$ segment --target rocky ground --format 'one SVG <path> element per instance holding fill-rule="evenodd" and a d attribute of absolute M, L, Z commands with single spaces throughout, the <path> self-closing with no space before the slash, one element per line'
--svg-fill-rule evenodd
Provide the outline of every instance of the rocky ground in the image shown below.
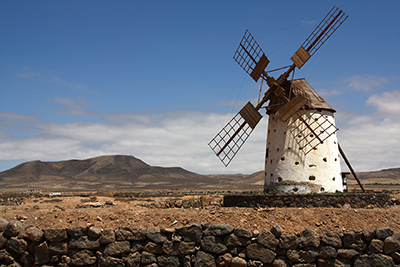
<path fill-rule="evenodd" d="M 395 232 L 400 232 L 400 209 L 396 206 L 384 208 L 365 209 L 345 208 L 226 208 L 218 206 L 222 200 L 222 196 L 218 195 L 204 197 L 191 195 L 179 197 L 157 197 L 138 199 L 118 198 L 110 196 L 72 197 L 60 197 L 50 198 L 46 197 L 32 198 L 16 201 L 11 205 L 0 205 L 0 217 L 9 221 L 15 219 L 23 221 L 25 225 L 35 226 L 40 229 L 49 228 L 69 228 L 75 226 L 84 226 L 91 225 L 104 229 L 111 228 L 115 229 L 126 226 L 137 228 L 161 227 L 177 227 L 197 223 L 201 224 L 207 222 L 229 224 L 236 228 L 243 228 L 251 231 L 256 230 L 260 231 L 264 228 L 270 229 L 272 225 L 279 224 L 286 231 L 297 234 L 309 227 L 321 235 L 327 230 L 345 232 L 367 228 L 378 228 L 386 226 L 392 227 Z M 167 208 L 172 201 L 178 201 L 180 208 Z M 188 202 L 197 204 L 190 208 L 184 208 L 184 204 Z"/>

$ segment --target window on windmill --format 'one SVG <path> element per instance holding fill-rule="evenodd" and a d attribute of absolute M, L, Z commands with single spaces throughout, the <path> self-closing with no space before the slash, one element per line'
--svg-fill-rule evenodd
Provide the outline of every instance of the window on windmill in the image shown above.
<path fill-rule="evenodd" d="M 298 164 L 299 166 L 299 162 L 295 162 L 296 167 Z"/>
<path fill-rule="evenodd" d="M 284 161 L 285 161 L 285 158 L 283 157 L 279 160 Z"/>
<path fill-rule="evenodd" d="M 322 161 L 327 162 L 327 158 L 326 157 L 322 159 L 324 160 Z"/>
<path fill-rule="evenodd" d="M 278 182 L 282 182 L 282 178 L 280 176 L 278 179 Z"/>
<path fill-rule="evenodd" d="M 322 186 L 320 190 L 322 192 L 324 192 L 325 190 Z"/>
<path fill-rule="evenodd" d="M 309 180 L 312 181 L 316 180 L 316 177 L 312 175 L 310 177 L 309 175 Z"/>

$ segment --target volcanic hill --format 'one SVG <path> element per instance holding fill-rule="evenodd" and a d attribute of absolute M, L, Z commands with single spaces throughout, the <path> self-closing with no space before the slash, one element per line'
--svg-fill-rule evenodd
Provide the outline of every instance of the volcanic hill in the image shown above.
<path fill-rule="evenodd" d="M 32 161 L 23 163 L 13 168 L 0 173 L 0 187 L 4 190 L 23 190 L 32 189 L 65 191 L 78 190 L 123 190 L 156 189 L 230 189 L 240 188 L 245 184 L 247 189 L 252 187 L 262 190 L 262 172 L 256 173 L 252 175 L 202 175 L 188 171 L 180 167 L 163 167 L 151 166 L 139 159 L 132 156 L 122 155 L 115 155 L 111 156 L 101 156 L 84 160 L 72 160 L 53 162 Z"/>

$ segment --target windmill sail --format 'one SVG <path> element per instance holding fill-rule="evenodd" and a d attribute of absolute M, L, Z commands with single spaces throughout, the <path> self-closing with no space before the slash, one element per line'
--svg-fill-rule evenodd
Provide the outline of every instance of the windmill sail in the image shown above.
<path fill-rule="evenodd" d="M 261 48 L 248 30 L 247 29 L 234 55 L 234 60 L 257 82 L 263 73 L 270 61 L 268 59 Z"/>
<path fill-rule="evenodd" d="M 343 11 L 334 6 L 330 11 L 304 42 L 291 59 L 299 69 L 303 66 L 306 61 L 318 50 L 337 29 L 348 17 Z"/>
<path fill-rule="evenodd" d="M 226 125 L 208 144 L 224 165 L 228 166 L 231 161 L 245 142 L 263 116 L 258 112 L 250 102 L 248 102 Z"/>

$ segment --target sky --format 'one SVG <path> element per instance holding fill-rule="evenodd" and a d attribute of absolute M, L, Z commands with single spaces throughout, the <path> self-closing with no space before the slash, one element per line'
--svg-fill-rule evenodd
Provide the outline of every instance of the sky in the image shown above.
<path fill-rule="evenodd" d="M 349 17 L 331 37 L 301 69 L 295 71 L 295 78 L 306 78 L 310 84 L 337 112 L 335 116 L 339 143 L 356 171 L 372 171 L 400 166 L 400 15 L 400 1 L 309 1 L 214 1 L 106 1 L 102 0 L 90 1 L 12 1 L 0 0 L 0 172 L 26 161 L 53 161 L 89 158 L 104 155 L 132 155 L 153 166 L 180 167 L 202 174 L 217 173 L 252 173 L 264 169 L 264 162 L 268 116 L 264 117 L 230 165 L 226 168 L 207 145 L 217 132 L 249 101 L 256 104 L 261 82 L 255 83 L 232 58 L 246 29 L 251 32 L 271 62 L 267 70 L 290 65 L 290 58 L 308 36 L 334 5 L 343 10 Z M 343 171 L 347 171 L 343 162 Z"/>

